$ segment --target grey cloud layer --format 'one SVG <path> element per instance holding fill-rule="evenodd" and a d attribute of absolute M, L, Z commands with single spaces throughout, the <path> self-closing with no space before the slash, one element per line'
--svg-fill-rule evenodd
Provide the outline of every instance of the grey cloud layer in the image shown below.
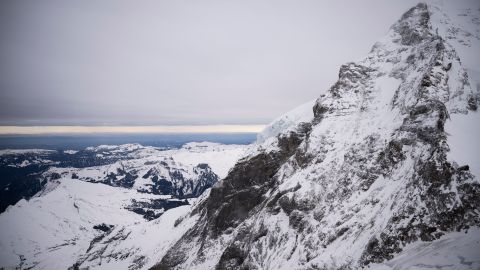
<path fill-rule="evenodd" d="M 315 98 L 335 81 L 339 64 L 356 59 L 366 54 L 374 41 L 387 32 L 388 26 L 416 1 L 288 1 L 62 1 L 23 1 L 8 0 L 0 2 L 0 124 L 20 125 L 37 124 L 252 124 L 266 123 L 280 114 L 308 100 Z"/>

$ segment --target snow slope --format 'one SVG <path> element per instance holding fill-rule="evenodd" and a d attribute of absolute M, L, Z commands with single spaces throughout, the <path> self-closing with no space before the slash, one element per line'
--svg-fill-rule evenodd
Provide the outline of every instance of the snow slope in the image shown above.
<path fill-rule="evenodd" d="M 410 244 L 404 247 L 404 250 L 393 259 L 387 262 L 380 264 L 374 264 L 368 269 L 377 270 L 388 270 L 438 269 L 480 269 L 480 259 L 479 255 L 480 245 L 480 230 L 476 228 L 467 233 L 461 232 L 453 232 L 446 235 L 440 239 L 429 242 L 418 242 Z"/>
<path fill-rule="evenodd" d="M 2 149 L 4 150 L 0 150 L 0 156 L 7 155 L 28 154 L 43 154 L 52 152 L 56 152 L 54 150 L 38 149 Z"/>
<path fill-rule="evenodd" d="M 220 178 L 224 178 L 227 174 L 230 168 L 232 168 L 236 161 L 242 157 L 249 147 L 250 146 L 228 145 L 206 142 L 194 142 L 192 143 L 188 143 L 182 146 L 181 150 L 174 150 L 164 151 L 162 154 L 170 155 L 175 160 L 183 164 L 192 166 L 202 163 L 207 163 Z"/>
<path fill-rule="evenodd" d="M 135 190 L 90 183 L 71 179 L 59 179 L 56 186 L 50 191 L 28 201 L 22 200 L 14 206 L 8 208 L 0 217 L 0 256 L 1 266 L 8 270 L 17 267 L 24 269 L 32 267 L 36 269 L 66 269 L 72 266 L 79 260 L 83 259 L 90 249 L 95 250 L 96 246 L 111 240 L 113 248 L 120 249 L 126 245 L 127 249 L 124 254 L 131 253 L 129 257 L 124 260 L 104 256 L 101 260 L 89 261 L 92 268 L 98 267 L 114 269 L 127 268 L 137 257 L 146 256 L 140 261 L 145 265 L 150 258 L 160 255 L 162 251 L 185 230 L 182 226 L 174 228 L 173 222 L 187 212 L 190 206 L 182 206 L 166 213 L 156 220 L 149 222 L 137 214 L 125 209 L 134 199 L 140 201 L 163 197 L 158 195 L 139 193 Z M 105 224 L 113 226 L 110 232 L 104 232 L 93 227 L 100 224 Z M 94 239 L 102 236 L 104 237 L 95 243 Z M 112 241 L 116 238 L 124 239 L 120 241 Z M 88 259 L 94 259 L 92 254 Z M 108 253 L 108 249 L 102 252 Z"/>
<path fill-rule="evenodd" d="M 462 6 L 462 3 L 446 2 L 441 6 L 432 6 L 432 23 L 439 34 L 447 40 L 455 49 L 462 62 L 462 66 L 467 70 L 469 82 L 472 88 L 476 89 L 477 93 L 480 92 L 480 12 L 477 7 Z M 471 112 L 467 114 L 452 114 L 446 124 L 445 128 L 449 136 L 449 143 L 450 149 L 449 158 L 457 162 L 461 165 L 468 164 L 475 175 L 480 176 L 480 143 L 478 139 L 480 136 L 480 116 L 478 112 Z"/>

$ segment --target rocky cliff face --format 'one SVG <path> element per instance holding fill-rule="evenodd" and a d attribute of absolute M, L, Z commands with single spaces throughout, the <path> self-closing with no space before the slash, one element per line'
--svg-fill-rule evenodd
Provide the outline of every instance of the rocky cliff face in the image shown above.
<path fill-rule="evenodd" d="M 225 179 L 214 186 L 209 197 L 197 206 L 190 215 L 198 220 L 167 253 L 153 269 L 193 269 L 357 269 L 387 262 L 414 243 L 451 238 L 452 231 L 471 232 L 473 238 L 480 239 L 479 234 L 472 234 L 480 225 L 480 179 L 470 172 L 468 164 L 459 164 L 449 158 L 449 142 L 445 127 L 446 121 L 454 114 L 474 114 L 479 104 L 478 83 L 470 77 L 458 53 L 460 36 L 453 32 L 448 17 L 435 7 L 419 4 L 408 11 L 391 28 L 387 36 L 375 44 L 369 54 L 361 61 L 343 65 L 340 69 L 338 81 L 313 105 L 313 120 L 290 125 L 275 137 L 262 136 L 262 142 L 233 168 Z M 478 32 L 467 36 L 478 43 Z M 478 265 L 480 262 L 468 262 L 466 266 Z"/>

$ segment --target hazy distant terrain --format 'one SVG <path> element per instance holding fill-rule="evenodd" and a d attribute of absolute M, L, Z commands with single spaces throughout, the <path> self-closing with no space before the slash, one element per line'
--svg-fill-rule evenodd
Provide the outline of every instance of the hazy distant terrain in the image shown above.
<path fill-rule="evenodd" d="M 31 135 L 27 136 L 23 135 L 0 135 L 0 149 L 30 149 L 34 148 L 39 149 L 66 150 L 70 149 L 79 150 L 91 146 L 95 146 L 105 144 L 111 144 L 116 145 L 120 144 L 137 143 L 147 146 L 164 147 L 179 147 L 186 143 L 194 141 L 205 141 L 222 143 L 227 144 L 249 144 L 256 139 L 256 133 L 198 133 L 194 134 L 182 133 L 180 134 L 106 134 L 76 135 Z"/>

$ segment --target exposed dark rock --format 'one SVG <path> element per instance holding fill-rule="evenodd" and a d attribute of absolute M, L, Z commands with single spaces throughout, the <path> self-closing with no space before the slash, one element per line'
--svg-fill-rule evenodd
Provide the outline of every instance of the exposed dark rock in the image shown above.
<path fill-rule="evenodd" d="M 340 67 L 339 76 L 338 80 L 329 90 L 333 97 L 340 98 L 342 95 L 342 91 L 346 91 L 348 92 L 356 88 L 356 86 L 364 84 L 366 80 L 370 77 L 370 73 L 374 71 L 372 68 L 368 67 L 352 62 L 353 63 L 348 63 Z"/>
<path fill-rule="evenodd" d="M 149 201 L 138 201 L 133 198 L 131 205 L 124 208 L 133 212 L 141 215 L 147 220 L 151 220 L 155 219 L 159 217 L 166 211 L 170 209 L 189 204 L 187 200 L 167 199 L 153 199 Z M 157 211 L 162 210 L 164 211 Z"/>
<path fill-rule="evenodd" d="M 426 4 L 420 2 L 418 5 L 412 8 L 403 15 L 398 23 L 394 27 L 395 31 L 400 35 L 400 43 L 403 45 L 408 45 L 412 46 L 420 43 L 426 39 L 430 38 L 431 36 L 430 32 L 428 31 L 429 27 L 429 23 L 430 17 Z"/>
<path fill-rule="evenodd" d="M 416 107 L 411 110 L 410 115 L 413 117 L 417 116 L 421 114 L 425 114 L 431 111 L 428 105 L 423 104 Z"/>
<path fill-rule="evenodd" d="M 50 180 L 56 180 L 61 178 L 61 175 L 59 173 L 53 172 L 55 173 L 51 173 L 50 176 Z"/>
<path fill-rule="evenodd" d="M 432 82 L 430 76 L 426 75 L 422 78 L 421 85 L 423 87 L 428 87 L 432 85 Z"/>
<path fill-rule="evenodd" d="M 406 61 L 407 63 L 412 65 L 415 64 L 415 59 L 416 61 L 415 57 L 416 58 L 415 54 L 411 54 L 407 57 Z"/>
<path fill-rule="evenodd" d="M 145 179 L 146 179 L 154 175 L 154 170 L 152 167 L 151 169 L 146 172 L 148 173 L 146 173 L 141 177 Z"/>
<path fill-rule="evenodd" d="M 296 209 L 296 205 L 294 199 L 290 199 L 288 195 L 287 197 L 286 195 L 279 198 L 278 203 L 283 211 L 288 215 L 294 210 Z"/>
<path fill-rule="evenodd" d="M 342 229 L 338 230 L 336 236 L 337 234 L 337 238 L 338 238 L 344 235 L 349 229 L 348 227 L 343 227 L 345 228 L 340 228 Z"/>
<path fill-rule="evenodd" d="M 300 232 L 302 232 L 305 228 L 307 226 L 307 222 L 305 219 L 305 214 L 298 210 L 294 210 L 290 213 L 289 218 L 289 225 Z"/>
<path fill-rule="evenodd" d="M 267 236 L 267 230 L 262 226 L 257 230 L 253 230 L 249 226 L 244 226 L 240 228 L 239 227 L 239 231 L 235 238 L 236 241 L 233 241 L 232 244 L 228 245 L 222 254 L 219 262 L 216 266 L 216 270 L 237 269 L 253 269 L 247 262 L 246 264 L 245 261 L 251 248 L 252 244 L 259 240 L 261 238 Z"/>
<path fill-rule="evenodd" d="M 197 167 L 204 170 L 207 169 L 209 169 L 210 168 L 208 164 L 204 163 L 200 163 L 202 164 L 198 164 Z"/>
<path fill-rule="evenodd" d="M 48 180 L 42 177 L 41 172 L 45 171 L 48 167 L 46 166 L 42 166 L 34 165 L 21 168 L 13 167 L 6 165 L 2 165 L 0 168 L 0 214 L 10 205 L 13 205 L 22 199 L 28 199 L 30 198 L 43 189 Z M 1 157 L 7 161 L 5 162 L 10 162 L 6 157 Z"/>
<path fill-rule="evenodd" d="M 94 229 L 99 230 L 103 232 L 108 232 L 115 226 L 111 225 L 108 225 L 104 223 L 100 224 L 98 224 L 93 226 Z"/>
<path fill-rule="evenodd" d="M 478 100 L 477 98 L 473 96 L 468 99 L 468 109 L 473 111 L 477 111 L 478 107 Z"/>
<path fill-rule="evenodd" d="M 168 195 L 173 193 L 173 183 L 163 178 L 162 179 L 154 178 L 156 179 L 151 179 L 153 180 L 152 193 L 155 194 L 164 195 Z"/>
<path fill-rule="evenodd" d="M 263 196 L 267 190 L 273 187 L 274 181 L 274 176 L 281 165 L 287 158 L 291 156 L 306 135 L 305 133 L 290 132 L 287 136 L 283 135 L 278 137 L 279 152 L 262 153 L 247 160 L 243 160 L 238 162 L 221 184 L 212 188 L 209 199 L 207 203 L 207 212 L 209 217 L 212 230 L 216 235 L 228 228 L 235 225 L 244 220 L 252 209 L 265 199 Z M 302 127 L 299 131 L 306 132 L 310 130 Z"/>
<path fill-rule="evenodd" d="M 317 101 L 314 106 L 313 108 L 313 112 L 315 119 L 319 119 L 323 118 L 323 116 L 327 111 L 328 113 L 328 108 L 322 105 Z"/>
<path fill-rule="evenodd" d="M 377 159 L 380 166 L 384 172 L 385 173 L 389 172 L 393 167 L 401 161 L 405 159 L 405 156 L 402 150 L 403 144 L 401 141 L 397 141 L 393 140 L 388 143 L 388 144 L 386 148 L 381 152 L 380 153 L 378 159 Z"/>
<path fill-rule="evenodd" d="M 367 247 L 362 257 L 363 264 L 368 264 L 373 262 L 378 263 L 392 258 L 394 254 L 400 252 L 403 244 L 419 240 L 426 241 L 430 241 L 440 238 L 445 232 L 456 231 L 480 224 L 480 219 L 478 215 L 474 214 L 480 208 L 480 202 L 476 198 L 480 197 L 480 185 L 476 183 L 466 184 L 461 184 L 458 188 L 458 196 L 451 192 L 445 191 L 450 185 L 452 181 L 462 182 L 463 180 L 472 176 L 465 170 L 454 169 L 446 159 L 445 149 L 441 148 L 437 148 L 436 144 L 432 144 L 434 149 L 432 155 L 429 160 L 423 161 L 419 160 L 417 164 L 418 170 L 416 173 L 418 181 L 415 185 L 421 186 L 420 190 L 423 190 L 421 197 L 426 206 L 426 209 L 417 209 L 415 205 L 409 208 L 405 208 L 405 213 L 394 217 L 389 224 L 391 227 L 381 234 L 380 240 L 373 238 Z M 417 218 L 411 219 L 409 223 L 402 228 L 395 228 L 395 224 L 411 216 L 415 211 L 421 211 L 417 214 Z M 461 200 L 461 204 L 457 204 L 457 196 Z"/>
<path fill-rule="evenodd" d="M 316 221 L 320 222 L 324 217 L 325 215 L 325 211 L 321 209 L 319 209 L 313 212 L 313 217 Z"/>
<path fill-rule="evenodd" d="M 290 213 L 295 207 L 292 205 L 291 209 L 288 205 L 291 203 L 289 198 L 288 197 L 283 195 L 287 194 L 291 192 L 294 192 L 301 188 L 301 187 L 298 183 L 295 187 L 275 193 L 275 194 L 272 199 L 271 199 L 266 203 L 266 207 L 270 208 L 274 208 L 274 212 L 281 209 L 281 205 L 285 203 L 284 207 L 285 207 L 284 211 Z M 280 200 L 288 200 L 285 202 L 280 202 Z"/>
<path fill-rule="evenodd" d="M 451 61 L 450 63 L 447 64 L 444 69 L 445 71 L 449 71 L 451 69 L 452 65 Z"/>
<path fill-rule="evenodd" d="M 229 245 L 225 250 L 222 255 L 219 263 L 216 267 L 217 270 L 230 269 L 247 269 L 249 268 L 243 267 L 241 267 L 247 255 L 247 253 L 241 248 L 235 245 Z"/>

